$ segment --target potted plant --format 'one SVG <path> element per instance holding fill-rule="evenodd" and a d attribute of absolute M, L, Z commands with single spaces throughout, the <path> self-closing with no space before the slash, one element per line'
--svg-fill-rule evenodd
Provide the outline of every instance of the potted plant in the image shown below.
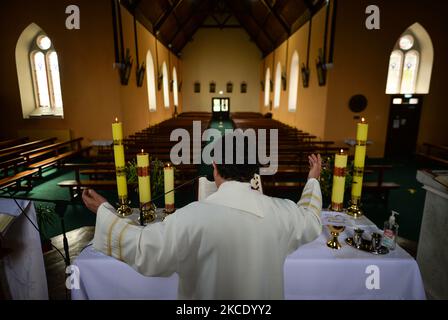
<path fill-rule="evenodd" d="M 50 251 L 52 247 L 51 244 L 51 240 L 48 236 L 48 227 L 54 226 L 56 215 L 52 207 L 40 204 L 36 206 L 36 212 L 37 222 L 40 234 L 41 241 L 43 253 L 44 252 Z"/>
<path fill-rule="evenodd" d="M 150 172 L 151 194 L 153 199 L 160 197 L 162 198 L 155 202 L 155 206 L 161 206 L 164 199 L 161 197 L 164 193 L 164 163 L 156 158 L 150 157 Z M 127 162 L 126 169 L 127 180 L 129 185 L 135 185 L 135 192 L 138 193 L 138 181 L 137 164 L 135 160 Z M 175 179 L 177 175 L 177 173 L 175 169 Z"/>

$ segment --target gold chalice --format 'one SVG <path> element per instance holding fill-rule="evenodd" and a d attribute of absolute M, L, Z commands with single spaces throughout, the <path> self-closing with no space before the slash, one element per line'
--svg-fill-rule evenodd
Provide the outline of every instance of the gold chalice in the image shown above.
<path fill-rule="evenodd" d="M 341 226 L 329 225 L 326 227 L 328 227 L 332 236 L 332 238 L 327 241 L 327 246 L 332 249 L 338 250 L 341 249 L 341 245 L 338 240 L 338 237 L 340 233 L 341 233 L 345 230 L 345 226 Z"/>

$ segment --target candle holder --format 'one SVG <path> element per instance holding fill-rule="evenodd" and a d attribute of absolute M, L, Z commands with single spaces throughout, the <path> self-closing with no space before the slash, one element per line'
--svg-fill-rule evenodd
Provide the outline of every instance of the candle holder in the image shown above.
<path fill-rule="evenodd" d="M 165 215 L 169 215 L 175 212 L 176 211 L 175 206 L 174 204 L 170 205 L 166 205 L 164 211 L 163 211 Z"/>
<path fill-rule="evenodd" d="M 139 221 L 141 225 L 146 225 L 154 221 L 155 221 L 156 217 L 157 217 L 156 210 L 156 206 L 152 203 L 150 204 L 141 204 L 140 207 L 140 214 Z M 143 219 L 143 224 L 142 222 Z"/>
<path fill-rule="evenodd" d="M 123 217 L 127 217 L 131 215 L 132 214 L 132 210 L 130 206 L 131 202 L 129 201 L 127 197 L 119 197 L 118 207 L 117 211 L 119 215 Z"/>
<path fill-rule="evenodd" d="M 355 219 L 363 216 L 364 214 L 363 210 L 361 209 L 362 205 L 361 206 L 360 200 L 356 199 L 352 199 L 349 203 L 349 207 L 347 209 L 347 214 L 355 218 Z"/>

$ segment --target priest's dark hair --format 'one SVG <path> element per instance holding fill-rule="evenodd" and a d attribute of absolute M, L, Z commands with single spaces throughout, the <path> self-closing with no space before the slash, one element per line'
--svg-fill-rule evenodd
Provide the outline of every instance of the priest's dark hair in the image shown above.
<path fill-rule="evenodd" d="M 215 161 L 217 166 L 217 170 L 220 176 L 226 180 L 229 180 L 243 182 L 249 182 L 253 178 L 255 173 L 259 173 L 259 166 L 257 156 L 257 145 L 256 141 L 250 141 L 250 138 L 242 133 L 242 131 L 238 130 L 231 134 L 227 134 L 216 141 L 221 144 L 221 154 L 215 154 Z M 226 149 L 226 139 L 232 139 L 232 148 L 229 150 Z"/>

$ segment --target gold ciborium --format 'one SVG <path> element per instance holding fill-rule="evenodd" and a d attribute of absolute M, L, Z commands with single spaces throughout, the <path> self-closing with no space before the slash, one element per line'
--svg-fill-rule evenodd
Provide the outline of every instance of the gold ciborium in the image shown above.
<path fill-rule="evenodd" d="M 341 233 L 345 230 L 345 226 L 341 226 L 329 225 L 326 227 L 328 227 L 332 236 L 332 238 L 327 241 L 327 246 L 332 249 L 338 250 L 341 249 L 341 245 L 338 240 L 338 237 L 340 233 Z"/>

